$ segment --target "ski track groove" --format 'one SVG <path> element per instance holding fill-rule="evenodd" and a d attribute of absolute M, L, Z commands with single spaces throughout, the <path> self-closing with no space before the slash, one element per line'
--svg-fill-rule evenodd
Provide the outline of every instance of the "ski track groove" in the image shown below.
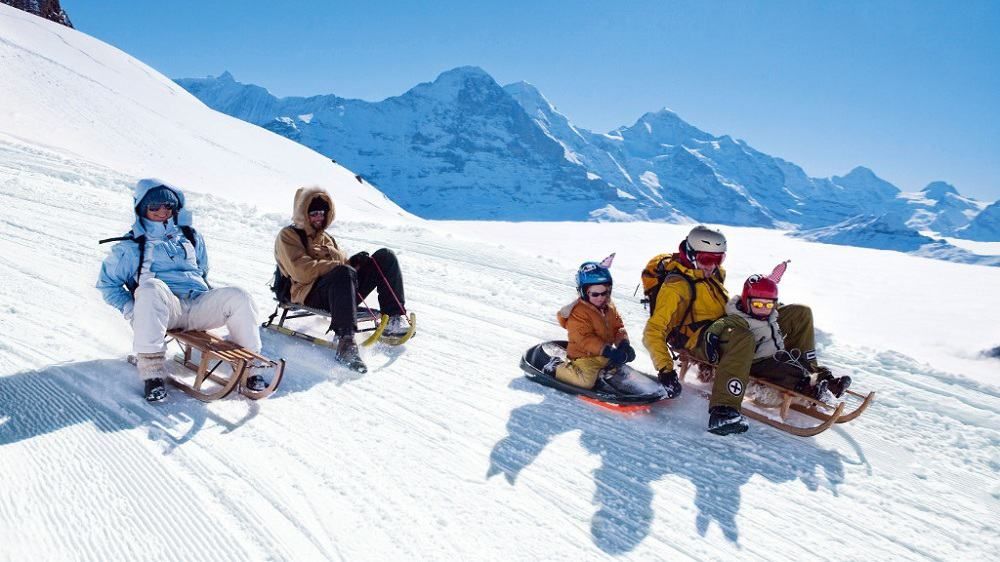
<path fill-rule="evenodd" d="M 40 381 L 38 385 L 39 393 L 49 397 L 50 405 L 71 419 L 90 420 L 98 432 L 86 432 L 82 444 L 83 450 L 103 450 L 107 464 L 101 467 L 103 475 L 110 476 L 109 486 L 124 493 L 124 498 L 143 499 L 149 490 L 144 486 L 148 482 L 168 482 L 172 479 L 167 467 L 142 446 L 142 442 L 128 442 L 104 438 L 117 425 L 110 420 L 114 415 L 105 409 L 94 410 L 94 404 L 74 391 L 66 382 Z M 200 504 L 194 495 L 185 492 L 186 488 L 174 487 L 171 494 L 163 494 L 157 507 L 165 510 L 161 518 L 168 521 L 182 521 L 193 516 L 191 508 Z M 193 527 L 185 537 L 198 551 L 211 552 L 213 546 L 222 546 L 235 552 L 240 551 L 239 545 L 229 538 L 206 534 L 200 527 Z M 141 520 L 144 527 L 152 529 L 160 524 L 151 515 L 130 505 L 127 510 L 129 518 Z M 74 550 L 75 536 L 56 534 L 46 538 L 58 542 L 59 550 L 68 552 Z M 68 483 L 70 490 L 87 489 L 81 482 L 89 476 L 86 471 L 77 472 L 73 470 Z M 148 555 L 148 551 L 127 549 L 119 555 L 124 558 L 133 558 Z M 103 504 L 89 504 L 87 511 L 99 517 L 107 512 Z M 46 420 L 33 416 L 24 420 L 41 426 Z M 62 453 L 56 453 L 61 456 L 53 459 L 52 464 L 58 466 Z M 85 553 L 99 559 L 99 553 Z M 160 550 L 161 556 L 169 553 L 164 550 Z M 61 525 L 53 528 L 65 528 Z"/>

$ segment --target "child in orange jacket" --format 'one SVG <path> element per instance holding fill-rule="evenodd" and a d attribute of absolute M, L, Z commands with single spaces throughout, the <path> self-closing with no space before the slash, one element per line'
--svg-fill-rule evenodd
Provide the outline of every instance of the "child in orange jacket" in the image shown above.
<path fill-rule="evenodd" d="M 613 254 L 600 263 L 588 262 L 581 265 L 577 273 L 577 286 L 579 298 L 561 309 L 557 314 L 558 322 L 568 331 L 567 362 L 553 359 L 544 369 L 560 381 L 587 389 L 593 389 L 599 378 L 605 383 L 614 387 L 614 376 L 624 364 L 635 359 L 635 352 L 629 342 L 623 321 L 611 299 L 612 279 L 609 269 L 614 256 Z"/>

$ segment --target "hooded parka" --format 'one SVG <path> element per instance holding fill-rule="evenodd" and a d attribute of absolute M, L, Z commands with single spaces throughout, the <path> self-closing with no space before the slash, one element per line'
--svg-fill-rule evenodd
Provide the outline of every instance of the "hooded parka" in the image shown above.
<path fill-rule="evenodd" d="M 208 256 L 203 238 L 196 231 L 194 246 L 184 235 L 180 227 L 192 225 L 191 213 L 184 208 L 185 196 L 179 188 L 154 178 L 141 179 L 137 184 L 133 199 L 135 220 L 130 233 L 134 239 L 145 238 L 141 279 L 135 278 L 139 268 L 139 244 L 132 240 L 124 240 L 117 243 L 103 263 L 96 287 L 100 290 L 105 301 L 119 310 L 126 316 L 130 316 L 134 305 L 133 291 L 144 279 L 155 278 L 165 283 L 172 293 L 179 298 L 193 298 L 210 289 L 206 279 L 208 272 Z M 165 223 L 158 223 L 146 219 L 139 208 L 140 202 L 150 190 L 159 187 L 169 189 L 178 199 L 179 207 Z"/>
<path fill-rule="evenodd" d="M 338 266 L 347 263 L 347 257 L 337 244 L 333 237 L 325 232 L 335 218 L 335 206 L 328 193 L 320 187 L 304 187 L 297 190 L 293 204 L 292 225 L 281 230 L 275 242 L 275 257 L 281 272 L 292 280 L 291 299 L 293 303 L 303 304 L 312 287 L 319 278 Z M 325 221 L 319 229 L 314 228 L 309 220 L 308 211 L 311 202 L 317 198 L 324 200 L 329 206 Z M 302 230 L 306 233 L 307 246 L 303 247 L 301 238 L 294 228 Z"/>

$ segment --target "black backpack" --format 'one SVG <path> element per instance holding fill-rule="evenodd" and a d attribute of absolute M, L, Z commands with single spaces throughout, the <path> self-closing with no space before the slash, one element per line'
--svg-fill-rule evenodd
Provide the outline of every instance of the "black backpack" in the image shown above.
<path fill-rule="evenodd" d="M 138 244 L 139 256 L 139 264 L 136 273 L 134 277 L 126 281 L 126 287 L 133 295 L 138 284 L 138 280 L 141 274 L 144 261 L 145 248 L 146 244 L 146 236 L 142 235 L 135 237 L 132 231 L 123 236 L 103 239 L 97 243 L 101 244 L 118 241 L 132 241 Z M 190 226 L 184 225 L 179 227 L 186 239 L 197 249 L 197 239 L 195 229 Z"/>
<path fill-rule="evenodd" d="M 270 286 L 276 300 L 280 303 L 291 303 L 291 293 L 292 281 L 290 277 L 283 274 L 278 265 L 276 265 L 272 282 Z M 290 228 L 297 233 L 304 248 L 308 249 L 308 240 L 305 230 L 290 225 Z"/>

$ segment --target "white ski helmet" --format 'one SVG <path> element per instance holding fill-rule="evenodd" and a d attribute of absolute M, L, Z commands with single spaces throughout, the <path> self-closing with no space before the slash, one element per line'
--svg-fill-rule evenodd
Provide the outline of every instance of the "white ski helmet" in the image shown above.
<path fill-rule="evenodd" d="M 688 261 L 699 269 L 714 270 L 720 265 L 724 259 L 727 248 L 726 238 L 720 231 L 703 225 L 698 225 L 691 230 L 681 246 Z"/>
<path fill-rule="evenodd" d="M 718 230 L 707 227 L 703 225 L 698 225 L 691 230 L 686 239 L 686 241 L 690 252 L 700 252 L 723 253 L 727 252 L 727 244 L 725 236 Z"/>

